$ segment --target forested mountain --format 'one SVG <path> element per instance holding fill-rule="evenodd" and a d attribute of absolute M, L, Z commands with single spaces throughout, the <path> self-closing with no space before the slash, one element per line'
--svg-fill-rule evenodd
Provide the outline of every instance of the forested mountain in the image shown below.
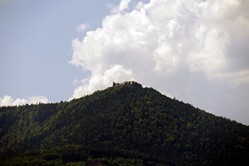
<path fill-rule="evenodd" d="M 139 83 L 133 82 L 128 82 L 120 84 L 116 84 L 104 90 L 95 92 L 91 95 L 70 101 L 51 104 L 42 104 L 0 108 L 0 165 L 158 165 L 232 165 L 245 163 L 249 163 L 249 127 L 222 117 L 218 117 L 197 108 L 174 99 L 168 98 L 152 88 L 143 88 Z"/>

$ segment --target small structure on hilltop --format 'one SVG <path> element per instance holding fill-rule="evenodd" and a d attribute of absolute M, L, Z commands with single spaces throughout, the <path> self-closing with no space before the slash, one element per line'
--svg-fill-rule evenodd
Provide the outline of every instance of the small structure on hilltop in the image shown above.
<path fill-rule="evenodd" d="M 128 81 L 121 83 L 115 83 L 113 80 L 113 87 L 120 86 L 124 86 L 131 85 L 135 84 L 135 81 Z"/>
<path fill-rule="evenodd" d="M 115 83 L 113 80 L 113 87 L 117 86 L 118 84 L 119 83 Z"/>

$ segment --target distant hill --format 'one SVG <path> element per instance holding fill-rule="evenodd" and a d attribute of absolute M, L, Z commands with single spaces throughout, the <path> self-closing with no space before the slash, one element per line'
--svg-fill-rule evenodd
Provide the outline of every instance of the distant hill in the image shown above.
<path fill-rule="evenodd" d="M 190 105 L 168 97 L 151 88 L 143 88 L 141 84 L 134 82 L 127 82 L 119 84 L 114 84 L 113 86 L 101 91 L 97 91 L 91 95 L 70 101 L 51 104 L 30 105 L 11 107 L 0 107 L 0 165 L 235 165 L 249 162 L 249 127 L 222 117 L 218 117 Z"/>

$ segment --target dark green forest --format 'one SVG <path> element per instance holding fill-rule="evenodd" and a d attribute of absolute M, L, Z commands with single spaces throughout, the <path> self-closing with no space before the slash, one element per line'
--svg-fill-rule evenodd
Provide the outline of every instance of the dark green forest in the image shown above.
<path fill-rule="evenodd" d="M 242 165 L 249 162 L 249 127 L 222 117 L 218 117 L 175 99 L 168 98 L 152 88 L 143 88 L 141 84 L 134 82 L 128 82 L 120 84 L 114 84 L 113 86 L 101 91 L 97 91 L 91 95 L 65 102 L 47 104 L 29 105 L 10 107 L 0 107 L 0 165 L 237 165 Z"/>

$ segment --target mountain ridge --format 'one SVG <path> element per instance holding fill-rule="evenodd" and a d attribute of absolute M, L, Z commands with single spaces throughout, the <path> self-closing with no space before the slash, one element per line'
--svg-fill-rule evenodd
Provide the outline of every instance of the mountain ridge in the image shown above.
<path fill-rule="evenodd" d="M 0 108 L 0 138 L 1 148 L 0 153 L 2 165 L 17 161 L 21 157 L 22 161 L 26 161 L 24 157 L 31 158 L 35 158 L 36 161 L 45 165 L 50 162 L 60 163 L 59 165 L 74 162 L 82 163 L 86 165 L 90 165 L 95 162 L 105 163 L 108 165 L 114 165 L 119 162 L 134 162 L 141 165 L 152 165 L 156 164 L 173 165 L 218 165 L 216 164 L 228 165 L 232 163 L 236 164 L 248 161 L 249 157 L 249 127 L 233 121 L 219 117 L 174 99 L 169 98 L 152 88 L 143 88 L 141 84 L 134 82 L 126 82 L 121 84 L 113 83 L 113 86 L 86 96 L 66 102 L 50 104 L 29 105 L 16 107 L 4 107 Z"/>

